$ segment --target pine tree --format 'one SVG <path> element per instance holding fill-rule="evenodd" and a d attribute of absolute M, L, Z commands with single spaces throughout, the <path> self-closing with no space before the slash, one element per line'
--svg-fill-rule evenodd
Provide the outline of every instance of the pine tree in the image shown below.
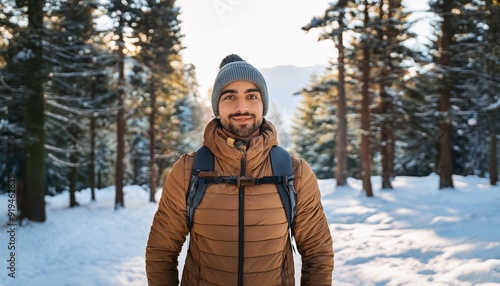
<path fill-rule="evenodd" d="M 331 178 L 333 173 L 331 162 L 334 160 L 334 152 L 335 140 L 333 134 L 336 134 L 337 123 L 334 116 L 335 112 L 334 105 L 335 94 L 337 90 L 333 87 L 331 78 L 327 76 L 319 80 L 312 78 L 310 86 L 303 89 L 300 93 L 303 99 L 297 111 L 292 127 L 291 135 L 293 151 L 308 162 L 318 178 L 323 179 Z"/>
<path fill-rule="evenodd" d="M 442 82 L 438 88 L 439 97 L 440 95 L 438 110 L 441 116 L 439 125 L 440 129 L 438 169 L 440 177 L 439 189 L 453 187 L 453 179 L 452 181 L 453 167 L 452 140 L 452 129 L 450 112 L 451 104 L 451 86 L 452 84 L 449 69 L 451 66 L 451 60 L 452 52 L 450 48 L 453 44 L 453 15 L 452 11 L 453 7 L 453 0 L 444 0 L 437 2 L 431 3 L 442 18 L 440 35 L 438 45 L 440 52 L 437 56 L 437 63 L 440 67 Z"/>
<path fill-rule="evenodd" d="M 42 222 L 46 219 L 44 195 L 46 190 L 45 169 L 45 118 L 44 113 L 45 109 L 44 90 L 43 86 L 46 76 L 44 68 L 43 53 L 43 34 L 45 29 L 44 24 L 44 0 L 27 0 L 27 17 L 28 27 L 25 36 L 27 40 L 27 44 L 25 48 L 26 56 L 23 60 L 22 82 L 26 85 L 26 90 L 28 94 L 28 98 L 26 102 L 26 115 L 25 119 L 26 127 L 25 139 L 26 145 L 26 171 L 24 180 L 26 184 L 23 191 L 21 207 L 21 219 L 26 218 L 33 221 Z"/>
<path fill-rule="evenodd" d="M 185 99 L 187 101 L 186 105 L 180 105 L 181 118 L 180 122 L 183 123 L 184 137 L 183 141 L 185 147 L 184 151 L 195 150 L 203 144 L 203 137 L 199 135 L 203 133 L 207 123 L 213 119 L 210 105 L 207 104 L 208 100 L 203 96 L 198 93 L 199 84 L 197 80 L 196 71 L 196 67 L 192 64 L 186 64 L 183 69 L 183 81 L 185 84 L 187 95 Z M 211 96 L 207 94 L 206 96 Z"/>
<path fill-rule="evenodd" d="M 25 177 L 24 173 L 25 165 L 25 146 L 24 142 L 25 126 L 25 112 L 24 107 L 26 100 L 26 89 L 22 82 L 21 73 L 23 61 L 21 56 L 24 48 L 25 34 L 25 29 L 18 25 L 25 16 L 20 9 L 16 9 L 16 3 L 13 1 L 0 1 L 0 107 L 0 145 L 3 151 L 0 155 L 0 189 L 6 190 L 8 186 L 8 178 L 10 173 L 14 176 L 20 184 Z"/>
<path fill-rule="evenodd" d="M 497 142 L 500 126 L 500 96 L 499 98 L 500 87 L 498 83 L 500 79 L 499 74 L 500 68 L 498 64 L 500 57 L 500 8 L 490 0 L 483 3 L 476 3 L 477 7 L 468 13 L 469 25 L 470 29 L 461 29 L 470 35 L 466 43 L 471 51 L 465 54 L 469 70 L 461 80 L 463 81 L 464 93 L 463 98 L 471 98 L 467 102 L 473 111 L 466 119 L 468 123 L 464 133 L 468 138 L 467 142 L 469 148 L 463 152 L 463 158 L 469 168 L 468 172 L 481 176 L 488 172 L 491 185 L 496 185 L 498 179 Z M 484 140 L 485 136 L 489 137 L 489 140 Z"/>
<path fill-rule="evenodd" d="M 117 109 L 116 116 L 116 149 L 115 172 L 115 209 L 122 208 L 125 206 L 123 189 L 125 178 L 125 159 L 126 155 L 125 150 L 126 122 L 126 111 L 125 98 L 128 94 L 127 89 L 127 82 L 125 74 L 125 61 L 129 46 L 133 46 L 132 40 L 137 38 L 137 21 L 141 18 L 139 17 L 141 5 L 136 3 L 118 0 L 111 0 L 107 8 L 108 14 L 114 22 L 115 29 L 113 32 L 116 38 L 115 44 L 116 48 L 115 52 L 118 59 L 118 80 L 116 88 Z"/>
<path fill-rule="evenodd" d="M 495 69 L 488 68 L 488 62 L 483 55 L 494 61 L 499 58 L 492 51 L 498 47 L 498 40 L 491 40 L 487 34 L 497 32 L 494 21 L 487 23 L 488 17 L 495 9 L 491 3 L 465 1 L 430 1 L 431 7 L 439 15 L 441 20 L 438 45 L 440 51 L 435 54 L 437 66 L 437 71 L 440 77 L 438 84 L 440 125 L 439 155 L 438 170 L 440 174 L 440 188 L 453 187 L 451 173 L 483 175 L 486 171 L 487 141 L 479 139 L 493 130 L 488 126 L 488 120 L 483 116 L 485 107 L 495 99 L 492 95 L 498 85 L 492 73 Z"/>
<path fill-rule="evenodd" d="M 193 96 L 191 91 L 186 84 L 185 77 L 185 66 L 180 60 L 175 64 L 180 68 L 176 69 L 165 78 L 164 86 L 168 88 L 168 96 L 162 96 L 158 98 L 158 103 L 159 117 L 157 122 L 158 126 L 158 130 L 162 130 L 162 135 L 157 142 L 157 149 L 159 154 L 157 162 L 160 170 L 165 170 L 172 166 L 179 156 L 184 153 L 192 151 L 198 148 L 201 143 L 202 137 L 198 132 L 198 136 L 194 136 L 193 131 L 200 128 L 200 124 L 204 124 L 208 121 L 204 117 L 211 113 L 204 111 L 204 115 L 197 118 L 200 114 L 195 113 L 199 110 L 206 110 L 201 106 L 197 108 L 197 105 L 204 102 Z M 197 137 L 191 142 L 192 137 Z"/>
<path fill-rule="evenodd" d="M 93 14 L 96 9 L 85 2 L 72 0 L 60 3 L 50 11 L 51 27 L 47 37 L 46 56 L 52 67 L 52 75 L 48 84 L 48 128 L 50 132 L 47 143 L 50 147 L 49 178 L 65 176 L 65 179 L 60 178 L 62 186 L 53 186 L 62 189 L 68 186 L 70 193 L 70 207 L 79 205 L 75 196 L 81 176 L 85 178 L 83 184 L 87 185 L 87 180 L 91 181 L 92 189 L 94 189 L 94 159 L 92 154 L 95 150 L 95 117 L 99 106 L 98 102 L 102 102 L 103 98 L 96 98 L 99 89 L 96 86 L 96 81 L 106 77 L 108 72 L 102 64 L 106 62 L 106 56 L 93 43 L 94 33 Z M 85 164 L 90 164 L 90 169 L 82 169 Z M 92 191 L 92 199 L 96 200 L 95 195 Z M 86 136 L 90 132 L 90 136 Z"/>
<path fill-rule="evenodd" d="M 156 141 L 158 113 L 157 98 L 163 96 L 168 98 L 170 93 L 164 80 L 170 73 L 174 72 L 172 65 L 173 61 L 177 60 L 178 55 L 181 48 L 180 39 L 181 37 L 178 16 L 178 8 L 174 7 L 175 1 L 170 0 L 164 1 L 146 1 L 147 5 L 142 10 L 143 12 L 138 21 L 138 27 L 141 51 L 138 57 L 143 64 L 148 68 L 149 102 L 149 147 L 150 201 L 154 203 L 157 182 L 158 178 L 158 169 L 156 163 L 156 154 L 157 150 Z"/>
<path fill-rule="evenodd" d="M 88 90 L 89 100 L 86 104 L 86 109 L 92 112 L 88 116 L 89 124 L 89 128 L 88 132 L 89 136 L 88 165 L 88 185 L 91 190 L 91 200 L 96 201 L 95 189 L 102 186 L 95 181 L 103 171 L 107 172 L 109 169 L 107 161 L 103 162 L 99 155 L 102 152 L 106 152 L 110 147 L 106 144 L 102 144 L 103 137 L 102 133 L 111 123 L 106 121 L 111 121 L 111 117 L 107 111 L 111 109 L 111 105 L 114 101 L 109 90 L 109 67 L 105 66 L 114 61 L 114 57 L 97 47 L 95 47 L 97 55 L 93 62 L 98 66 L 94 67 L 104 72 L 104 74 L 92 76 L 90 90 Z M 109 158 L 109 155 L 105 155 L 104 158 Z"/>
<path fill-rule="evenodd" d="M 496 185 L 499 179 L 498 162 L 498 152 L 497 148 L 498 144 L 498 138 L 500 135 L 500 95 L 499 97 L 500 90 L 499 83 L 500 67 L 498 63 L 500 60 L 500 2 L 487 0 L 486 5 L 487 13 L 486 22 L 489 28 L 485 40 L 484 47 L 486 51 L 482 60 L 484 63 L 484 71 L 487 77 L 492 80 L 487 80 L 489 105 L 484 109 L 487 114 L 488 129 L 490 134 L 488 171 L 491 185 Z"/>
<path fill-rule="evenodd" d="M 363 183 L 363 190 L 368 197 L 373 197 L 373 192 L 371 183 L 372 161 L 372 147 L 371 140 L 374 133 L 372 129 L 372 110 L 371 105 L 374 100 L 374 94 L 373 89 L 374 81 L 372 77 L 373 68 L 375 60 L 374 53 L 377 44 L 373 18 L 372 17 L 374 13 L 374 4 L 364 0 L 354 3 L 359 5 L 353 7 L 351 11 L 352 21 L 356 23 L 350 26 L 350 31 L 352 34 L 347 60 L 350 67 L 350 73 L 354 81 L 360 86 L 359 91 L 361 97 L 359 101 L 359 117 L 360 123 L 359 127 L 360 147 L 361 173 L 361 179 Z"/>
<path fill-rule="evenodd" d="M 321 35 L 320 40 L 331 39 L 337 48 L 338 52 L 337 63 L 338 81 L 336 84 L 338 91 L 336 114 L 338 125 L 336 137 L 335 152 L 335 175 L 336 181 L 339 186 L 347 184 L 348 170 L 347 145 L 347 131 L 346 108 L 345 68 L 345 59 L 344 34 L 347 28 L 346 26 L 348 9 L 348 0 L 339 0 L 336 4 L 331 3 L 325 11 L 324 17 L 314 17 L 307 26 L 302 27 L 303 30 L 308 31 L 314 28 L 323 28 L 325 32 Z"/>
<path fill-rule="evenodd" d="M 370 142 L 369 138 L 370 132 L 370 108 L 371 101 L 370 99 L 371 95 L 369 90 L 370 86 L 370 78 L 371 74 L 370 61 L 371 50 L 369 32 L 370 23 L 369 8 L 370 6 L 368 0 L 364 0 L 364 9 L 363 18 L 364 32 L 365 34 L 362 41 L 362 60 L 361 64 L 362 76 L 362 87 L 361 118 L 361 157 L 363 189 L 366 193 L 368 197 L 373 197 L 373 192 L 371 182 L 371 169 Z"/>
<path fill-rule="evenodd" d="M 396 88 L 399 92 L 395 102 L 395 116 L 402 119 L 395 122 L 396 136 L 398 140 L 395 146 L 395 173 L 399 175 L 420 176 L 426 176 L 436 171 L 437 145 L 438 139 L 435 134 L 439 134 L 437 126 L 433 117 L 434 111 L 437 107 L 434 97 L 429 95 L 434 93 L 433 87 L 436 85 L 437 77 L 431 70 L 418 76 L 410 77 L 408 79 L 399 81 Z"/>

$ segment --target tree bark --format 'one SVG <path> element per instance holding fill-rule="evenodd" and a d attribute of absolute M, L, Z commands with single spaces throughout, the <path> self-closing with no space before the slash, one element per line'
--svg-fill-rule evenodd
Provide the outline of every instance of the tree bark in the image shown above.
<path fill-rule="evenodd" d="M 70 203 L 70 208 L 77 206 L 78 206 L 76 199 L 75 192 L 76 194 L 77 171 L 77 167 L 74 165 L 77 163 L 77 159 L 75 154 L 76 150 L 75 146 L 73 144 L 72 152 L 70 156 L 70 163 L 73 165 L 70 167 L 69 178 L 69 183 Z"/>
<path fill-rule="evenodd" d="M 34 55 L 26 61 L 25 74 L 25 81 L 28 92 L 28 99 L 26 105 L 26 164 L 25 193 L 23 199 L 21 213 L 21 219 L 26 218 L 33 221 L 42 222 L 46 220 L 45 205 L 44 199 L 46 184 L 45 150 L 44 109 L 45 111 L 44 91 L 43 87 L 44 77 L 42 53 L 42 39 L 43 21 L 44 13 L 43 9 L 45 0 L 28 0 L 28 28 L 30 31 L 30 43 L 28 47 Z"/>
<path fill-rule="evenodd" d="M 347 185 L 348 170 L 347 151 L 347 131 L 346 108 L 345 74 L 345 50 L 343 42 L 343 32 L 346 26 L 343 24 L 345 13 L 341 12 L 339 19 L 339 25 L 338 42 L 336 43 L 338 51 L 338 87 L 337 114 L 338 121 L 337 134 L 337 139 L 335 145 L 335 175 L 337 186 Z M 347 1 L 340 1 L 344 8 Z"/>
<path fill-rule="evenodd" d="M 495 126 L 495 122 L 491 122 L 490 125 L 491 125 L 490 132 L 490 140 L 489 161 L 489 162 L 490 185 L 495 186 L 497 185 L 498 181 L 498 172 L 497 151 L 497 145 L 498 141 L 497 138 L 497 134 Z"/>
<path fill-rule="evenodd" d="M 149 118 L 150 128 L 149 132 L 150 142 L 149 148 L 150 158 L 149 166 L 150 172 L 150 197 L 149 202 L 155 202 L 156 183 L 155 152 L 156 147 L 155 132 L 155 127 L 156 105 L 156 96 L 154 88 L 154 82 L 152 85 L 150 104 L 150 111 Z"/>
<path fill-rule="evenodd" d="M 118 43 L 119 47 L 118 49 L 119 63 L 119 83 L 117 96 L 118 98 L 117 125 L 117 142 L 116 161 L 115 184 L 115 209 L 122 208 L 124 207 L 124 200 L 123 185 L 125 164 L 124 163 L 124 137 L 125 133 L 124 96 L 125 81 L 124 60 L 124 50 L 123 30 L 120 30 Z M 118 29 L 122 29 L 123 27 L 122 18 L 120 18 L 120 25 Z"/>
<path fill-rule="evenodd" d="M 368 197 L 372 197 L 373 194 L 371 182 L 370 151 L 369 136 L 370 130 L 369 105 L 370 101 L 369 96 L 370 58 L 369 44 L 365 38 L 363 45 L 362 75 L 362 92 L 361 115 L 361 160 L 362 166 L 361 175 L 363 184 L 363 188 Z M 364 27 L 367 28 L 369 23 L 369 17 L 368 10 L 369 4 L 367 0 L 364 1 L 365 6 L 364 17 Z"/>
<path fill-rule="evenodd" d="M 495 186 L 497 185 L 499 179 L 497 155 L 498 157 L 498 153 L 497 147 L 498 145 L 498 137 L 499 135 L 497 126 L 498 122 L 498 114 L 500 114 L 500 110 L 498 107 L 497 109 L 488 111 L 487 117 L 489 124 L 490 137 L 489 156 L 489 166 L 488 168 L 490 180 L 490 185 Z M 495 7 L 492 7 L 491 12 L 487 17 L 487 23 L 490 28 L 488 34 L 488 43 L 495 43 L 498 39 L 499 32 L 498 31 L 498 27 L 500 27 L 500 20 L 498 16 L 498 12 L 500 8 L 496 8 L 496 13 L 494 12 Z M 489 82 L 492 93 L 489 98 L 494 98 L 495 90 L 495 82 L 494 77 L 500 72 L 500 68 L 496 61 L 488 59 L 487 62 L 487 69 L 489 73 L 490 80 Z M 486 5 L 491 7 L 492 4 L 500 6 L 500 1 L 495 1 L 487 0 Z M 498 46 L 488 47 L 492 50 L 498 49 Z M 491 55 L 491 52 L 486 53 Z"/>
<path fill-rule="evenodd" d="M 388 164 L 388 168 L 387 172 L 388 172 L 391 179 L 395 178 L 394 166 L 395 156 L 395 142 L 394 133 L 392 129 L 387 133 L 387 150 Z"/>
<path fill-rule="evenodd" d="M 390 164 L 391 166 L 391 138 L 390 134 L 391 132 L 387 122 L 383 122 L 381 128 L 381 145 L 380 150 L 381 154 L 382 176 L 382 189 L 393 189 L 391 181 L 392 177 L 391 169 Z"/>
<path fill-rule="evenodd" d="M 443 3 L 443 8 L 442 13 L 443 21 L 441 25 L 442 34 L 439 43 L 439 47 L 441 52 L 438 61 L 443 71 L 443 80 L 439 90 L 440 97 L 439 106 L 439 111 L 442 116 L 439 125 L 440 132 L 439 143 L 439 150 L 438 169 L 440 178 L 439 187 L 441 189 L 454 187 L 452 178 L 453 170 L 452 137 L 452 132 L 450 108 L 451 91 L 448 84 L 449 76 L 445 68 L 450 66 L 450 53 L 449 49 L 452 40 L 451 21 L 452 0 L 445 0 Z"/>
<path fill-rule="evenodd" d="M 95 190 L 95 156 L 96 134 L 96 119 L 93 114 L 90 118 L 90 139 L 89 172 L 89 183 L 91 191 L 91 201 L 96 201 Z M 91 100 L 95 99 L 96 87 L 95 79 L 92 80 L 91 95 Z"/>
<path fill-rule="evenodd" d="M 379 85 L 380 102 L 379 109 L 382 119 L 380 130 L 380 137 L 381 143 L 380 147 L 382 174 L 382 189 L 393 189 L 391 181 L 393 173 L 391 173 L 393 162 L 390 161 L 394 158 L 391 155 L 392 140 L 393 138 L 392 129 L 390 125 L 390 121 L 388 118 L 388 114 L 391 109 L 391 97 L 385 92 L 389 82 L 388 75 L 391 64 L 384 50 L 379 53 L 382 57 L 382 64 Z M 381 23 L 378 29 L 379 43 L 383 48 L 387 47 L 387 43 L 390 39 L 384 41 L 384 34 L 386 34 L 390 37 L 393 35 L 387 31 L 391 28 Z M 385 13 L 384 7 L 385 1 L 381 0 L 379 4 L 379 20 L 385 19 L 388 23 L 387 19 L 392 19 L 391 7 L 390 2 L 387 15 Z"/>

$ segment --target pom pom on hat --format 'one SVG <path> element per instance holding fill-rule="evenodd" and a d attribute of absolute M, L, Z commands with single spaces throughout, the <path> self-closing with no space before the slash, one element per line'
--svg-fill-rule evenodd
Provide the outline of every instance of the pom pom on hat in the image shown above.
<path fill-rule="evenodd" d="M 231 54 L 227 56 L 221 61 L 221 62 L 219 66 L 219 70 L 220 69 L 227 64 L 232 62 L 239 61 L 244 61 L 241 57 L 235 54 Z"/>
<path fill-rule="evenodd" d="M 246 62 L 239 56 L 235 54 L 230 54 L 222 60 L 219 67 L 219 71 L 215 80 L 212 92 L 212 108 L 215 116 L 219 116 L 218 107 L 221 93 L 224 88 L 231 83 L 237 81 L 246 81 L 254 83 L 261 93 L 263 104 L 263 116 L 267 115 L 269 104 L 269 99 L 266 82 L 262 74 L 254 67 Z"/>

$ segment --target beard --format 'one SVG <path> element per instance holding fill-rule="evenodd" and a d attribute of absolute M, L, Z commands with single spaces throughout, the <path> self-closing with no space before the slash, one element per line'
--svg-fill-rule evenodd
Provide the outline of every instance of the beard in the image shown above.
<path fill-rule="evenodd" d="M 225 118 L 221 118 L 220 121 L 223 128 L 230 132 L 230 133 L 242 138 L 247 138 L 251 136 L 255 131 L 259 129 L 262 123 L 262 118 L 256 118 L 255 114 L 245 113 L 238 113 L 234 114 L 230 114 Z M 252 116 L 252 122 L 245 124 L 238 124 L 231 120 L 232 118 L 239 116 Z"/>

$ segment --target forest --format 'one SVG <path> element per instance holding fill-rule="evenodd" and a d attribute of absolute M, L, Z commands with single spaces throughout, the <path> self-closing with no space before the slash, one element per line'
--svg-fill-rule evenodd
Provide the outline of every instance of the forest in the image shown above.
<path fill-rule="evenodd" d="M 182 59 L 183 36 L 179 19 L 182 9 L 172 0 L 85 0 L 0 0 L 0 193 L 10 189 L 10 176 L 14 175 L 19 218 L 42 222 L 46 219 L 44 196 L 69 192 L 69 207 L 79 206 L 74 193 L 90 187 L 93 200 L 97 200 L 95 190 L 115 186 L 115 208 L 126 208 L 123 186 L 136 184 L 147 190 L 152 202 L 169 168 L 181 154 L 195 150 L 201 143 L 201 135 L 211 113 L 197 87 L 196 67 Z M 428 11 L 410 11 L 398 0 L 339 0 L 330 2 L 322 15 L 311 15 L 311 21 L 296 29 L 321 31 L 320 41 L 330 41 L 338 56 L 330 62 L 324 74 L 312 76 L 309 84 L 296 93 L 303 99 L 291 124 L 289 150 L 307 160 L 319 178 L 335 178 L 337 185 L 346 185 L 348 177 L 360 178 L 367 197 L 373 196 L 370 176 L 381 175 L 382 188 L 392 189 L 391 181 L 397 176 L 425 176 L 432 173 L 439 174 L 438 188 L 454 188 L 452 174 L 488 177 L 492 186 L 498 183 L 500 116 L 500 8 L 498 1 L 430 0 Z M 277 115 L 271 121 L 280 120 Z"/>

